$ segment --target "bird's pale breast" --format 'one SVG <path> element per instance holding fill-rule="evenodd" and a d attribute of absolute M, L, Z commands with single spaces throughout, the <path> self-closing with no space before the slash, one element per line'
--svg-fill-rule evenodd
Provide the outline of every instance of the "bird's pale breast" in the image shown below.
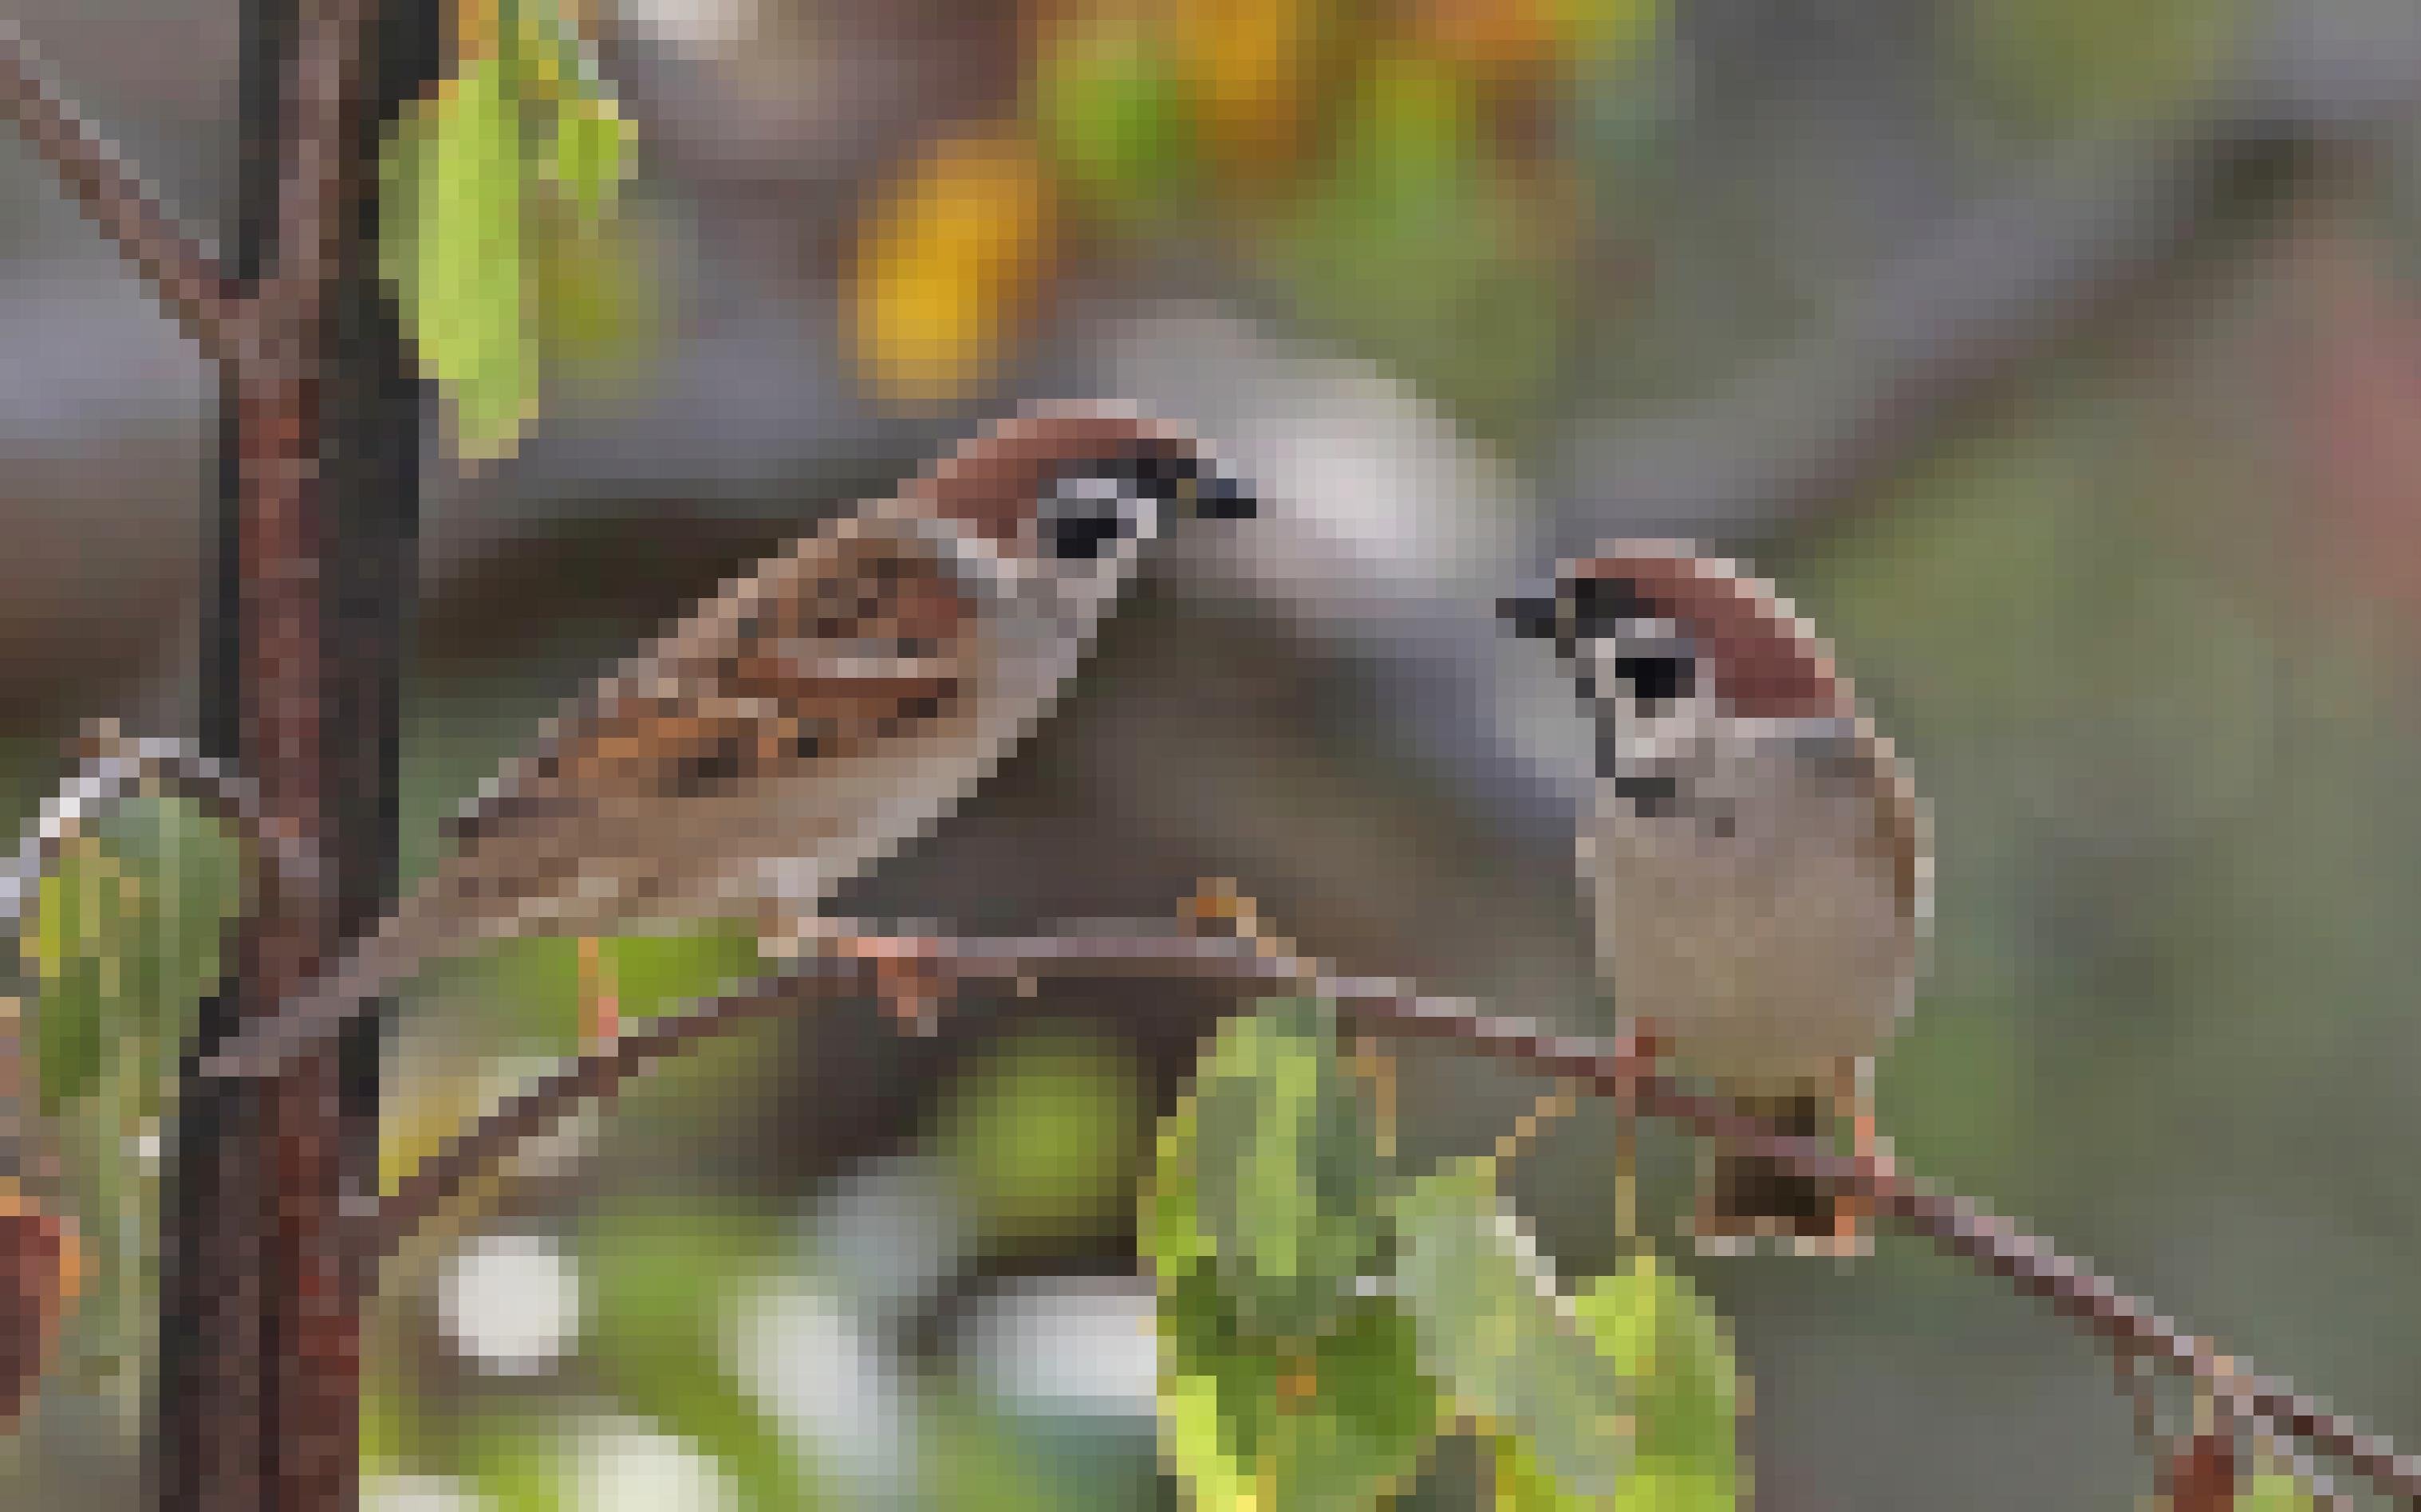
<path fill-rule="evenodd" d="M 1606 792 L 1582 844 L 1581 866 L 1593 890 L 1598 949 L 1619 1012 L 1656 1023 L 1693 1069 L 1744 1085 L 1777 1087 L 1825 1075 L 1840 1061 L 1880 1051 L 1906 1006 L 1915 961 L 1917 923 L 1900 899 L 1887 848 L 1877 844 L 1872 789 L 1781 752 L 1710 750 L 1689 765 L 1676 810 L 1645 817 Z"/>

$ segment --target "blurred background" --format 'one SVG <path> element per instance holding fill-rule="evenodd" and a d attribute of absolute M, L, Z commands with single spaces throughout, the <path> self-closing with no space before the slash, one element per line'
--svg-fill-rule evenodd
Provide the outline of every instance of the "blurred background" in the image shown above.
<path fill-rule="evenodd" d="M 849 908 L 986 931 L 1171 911 L 1203 876 L 1231 877 L 1309 951 L 1577 1029 L 1605 1027 L 1569 871 L 1581 731 L 1549 668 L 1495 631 L 1492 598 L 1607 533 L 1686 534 L 1755 563 L 1827 631 L 1936 810 L 1939 926 L 1922 1007 L 1881 1073 L 1882 1123 L 1899 1154 L 2407 1443 L 2421 1440 L 2421 1190 L 2411 1127 L 2421 797 L 2421 9 L 2381 0 L 602 0 L 586 18 L 639 138 L 628 234 L 557 271 L 594 359 L 550 377 L 543 414 L 508 462 L 431 466 L 404 784 L 406 866 L 426 865 L 436 822 L 580 678 L 729 572 L 1028 397 L 1117 396 L 1191 422 L 1220 442 L 1280 507 L 1151 581 L 1059 718 L 963 813 L 849 893 Z M 1133 1276 L 1132 1179 L 1215 1004 L 1169 987 L 1093 985 L 1007 1016 L 977 996 L 932 1040 L 842 1013 L 733 1038 L 582 1121 L 389 1270 L 369 1366 L 371 1504 L 398 1509 L 1159 1506 L 1149 1284 Z M 0 814 L 28 822 L 79 720 L 116 713 L 148 734 L 189 731 L 211 395 L 201 366 L 24 153 L 0 155 Z M 1746 1437 L 1764 1509 L 2131 1507 L 2150 1484 L 2102 1358 L 2032 1304 L 1889 1235 L 1861 1266 L 1697 1261 L 1755 1382 Z M 39 1411 L 0 1453 L 0 1504 L 133 1506 L 148 1371 L 161 1052 L 201 983 L 234 873 L 207 833 L 173 813 L 133 816 L 93 849 L 42 949 L 57 1007 L 21 1024 L 19 1151 L 67 1187 L 99 1270 Z M 577 1034 L 601 991 L 634 1016 L 748 966 L 744 938 L 524 947 L 430 982 L 394 1054 L 385 1163 L 399 1170 Z M 22 27 L 178 206 L 207 219 L 233 181 L 233 4 L 17 0 Z M 1570 1274 L 1613 1255 L 1601 1110 L 1561 1124 L 1522 1170 L 1521 1198 Z M 1537 1089 L 1407 1050 L 1401 1095 L 1416 1151 L 1483 1149 Z M 1648 1228 L 1671 1234 L 1688 1154 L 1650 1133 Z M 120 971 L 78 949 L 133 927 L 152 944 Z M 1414 1502 L 1472 1505 L 1453 1454 Z"/>

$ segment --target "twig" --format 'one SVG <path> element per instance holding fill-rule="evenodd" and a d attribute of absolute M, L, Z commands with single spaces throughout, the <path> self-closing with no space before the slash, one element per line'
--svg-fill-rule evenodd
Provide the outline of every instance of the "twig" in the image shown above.
<path fill-rule="evenodd" d="M 2421 1465 L 2300 1395 L 2286 1381 L 2258 1375 L 2036 1236 L 1873 1155 L 1842 1156 L 1818 1140 L 1780 1135 L 1719 1097 L 1688 1090 L 1659 1070 L 1654 1047 L 1627 1033 L 1610 1040 L 1553 1035 L 1525 1021 L 1487 1016 L 1468 1000 L 1429 997 L 1391 979 L 1327 977 L 1314 963 L 1242 942 L 1152 932 L 1104 931 L 1038 938 L 916 940 L 918 954 L 945 963 L 954 978 L 1113 977 L 1148 974 L 1252 989 L 1299 989 L 1325 995 L 1356 1028 L 1400 1037 L 1438 1039 L 1548 1077 L 1570 1080 L 1637 1110 L 1747 1148 L 1800 1175 L 1838 1184 L 1943 1250 L 2042 1301 L 2106 1343 L 2187 1375 L 2229 1407 L 2342 1460 L 2384 1494 L 2421 1508 Z M 370 1255 L 389 1254 L 474 1175 L 492 1167 L 586 1099 L 602 1096 L 663 1057 L 741 1026 L 870 984 L 866 964 L 852 958 L 820 957 L 645 1024 L 539 1078 L 414 1171 L 377 1209 L 361 1239 Z"/>
<path fill-rule="evenodd" d="M 249 323 L 241 302 L 230 296 L 214 254 L 207 243 L 184 229 L 163 209 L 154 189 L 127 164 L 120 150 L 86 123 L 68 101 L 13 23 L 0 18 L 0 110 L 37 154 L 55 171 L 69 193 L 144 278 L 165 307 L 211 361 L 225 365 L 243 359 L 251 349 Z"/>
<path fill-rule="evenodd" d="M 242 837 L 263 885 L 305 890 L 317 886 L 320 873 L 315 856 L 267 823 L 253 786 L 180 741 L 122 737 L 111 724 L 96 725 L 75 743 L 80 767 L 42 807 L 36 823 L 21 839 L 15 855 L 0 870 L 0 928 L 13 938 L 38 896 L 41 880 L 55 864 L 65 840 L 88 821 L 150 784 L 195 803 Z"/>

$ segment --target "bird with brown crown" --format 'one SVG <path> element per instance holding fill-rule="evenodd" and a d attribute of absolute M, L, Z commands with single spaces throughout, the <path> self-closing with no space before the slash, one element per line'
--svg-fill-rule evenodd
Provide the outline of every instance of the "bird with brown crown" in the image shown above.
<path fill-rule="evenodd" d="M 568 705 L 449 828 L 442 862 L 366 939 L 270 1019 L 242 1026 L 211 1062 L 219 1074 L 273 1074 L 432 963 L 520 935 L 599 935 L 633 927 L 725 915 L 786 919 L 807 933 L 828 895 L 959 804 L 1047 712 L 1146 555 L 1180 517 L 1248 517 L 1256 502 L 1181 429 L 1111 409 L 1065 407 L 1023 416 L 976 438 L 890 498 L 848 512 L 740 579 Z"/>
<path fill-rule="evenodd" d="M 1551 642 L 1592 724 L 1595 756 L 1592 808 L 1579 839 L 1580 872 L 1591 899 L 1600 964 L 1626 1018 L 1781 1131 L 1814 1138 L 1847 1124 L 1860 1148 L 1873 1141 L 1868 1088 L 1873 1062 L 1911 1007 L 1931 905 L 1927 821 L 1901 763 L 1861 708 L 1829 647 L 1770 585 L 1734 565 L 1664 541 L 1616 541 L 1562 569 L 1551 592 L 1505 600 L 1500 608 L 1520 634 Z M 1771 1239 L 1808 1252 L 1856 1254 L 1867 1246 L 1867 1216 L 1849 1194 L 1718 1144 L 1704 1166 L 1694 1228 L 1702 1249 L 1732 1253 Z"/>

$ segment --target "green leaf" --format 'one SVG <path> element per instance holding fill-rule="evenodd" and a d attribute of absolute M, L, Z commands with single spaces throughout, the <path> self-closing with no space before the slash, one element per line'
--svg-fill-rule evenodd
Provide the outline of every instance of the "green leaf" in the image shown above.
<path fill-rule="evenodd" d="M 1580 1318 L 1631 1384 L 1635 1429 L 1632 1463 L 1621 1495 L 1627 1512 L 1728 1512 L 1739 1501 L 1738 1371 L 1725 1326 L 1685 1277 L 1664 1266 L 1653 1254 L 1642 1253 L 1623 1269 L 1580 1287 L 1573 1301 Z"/>
<path fill-rule="evenodd" d="M 754 931 L 742 927 L 717 926 L 698 928 L 602 939 L 599 943 L 601 970 L 612 985 L 621 1015 L 627 1020 L 656 1017 L 691 1000 L 726 990 L 736 980 L 751 975 L 761 967 Z"/>
<path fill-rule="evenodd" d="M 1540 1467 L 1570 1495 L 1611 1496 L 1630 1472 L 1633 1416 L 1630 1381 L 1583 1322 L 1578 1306 L 1559 1294 L 1528 1230 L 1497 1192 L 1492 1161 L 1473 1159 L 1414 1182 L 1397 1205 L 1399 1253 L 1396 1279 L 1398 1301 L 1417 1324 L 1424 1364 L 1446 1387 L 1460 1412 L 1482 1421 L 1490 1432 L 1516 1434 L 1529 1442 Z"/>
<path fill-rule="evenodd" d="M 595 227 L 612 210 L 634 161 L 635 130 L 610 98 L 569 91 L 558 99 L 552 139 L 544 164 L 548 177 L 586 227 Z"/>
<path fill-rule="evenodd" d="M 1243 1327 L 1213 1267 L 1201 1262 L 1161 1277 L 1162 1409 L 1169 1455 L 1193 1506 L 1206 1512 L 1367 1508 L 1410 1486 L 1436 1436 L 1438 1392 L 1420 1367 L 1416 1337 L 1409 1322 L 1384 1299 L 1360 1299 L 1339 1314 L 1327 1331 L 1290 1340 L 1260 1336 Z"/>
<path fill-rule="evenodd" d="M 531 269 L 523 226 L 529 164 L 521 101 L 508 60 L 492 56 L 472 60 L 437 96 L 406 113 L 388 146 L 384 165 L 392 216 L 383 257 L 424 370 L 438 382 L 451 408 L 457 448 L 467 458 L 489 458 L 508 453 L 537 411 L 539 370 L 536 344 L 526 322 Z"/>
<path fill-rule="evenodd" d="M 23 947 L 39 989 L 33 1029 L 38 1102 L 46 1116 L 92 1092 L 104 1069 L 116 1067 L 129 1116 L 156 1112 L 164 1061 L 190 1025 L 192 1007 L 218 978 L 222 928 L 242 905 L 244 879 L 241 854 L 208 818 L 186 803 L 139 801 L 105 817 L 70 839 L 53 871 L 42 879 Z"/>
<path fill-rule="evenodd" d="M 1335 1049 L 1332 1007 L 1315 999 L 1275 1001 L 1255 1016 L 1229 1020 L 1197 1068 L 1195 1085 L 1164 1128 L 1154 1192 L 1160 1206 L 1147 1217 L 1148 1241 L 1164 1261 L 1206 1256 L 1235 1301 L 1240 1325 L 1270 1337 L 1309 1334 L 1342 1313 L 1353 1298 L 1355 1281 L 1378 1263 L 1383 1244 L 1385 1168 L 1377 1146 L 1375 1126 Z"/>
<path fill-rule="evenodd" d="M 2252 1476 L 2236 1501 L 2240 1512 L 2308 1512 L 2319 1504 L 2293 1475 L 2266 1471 Z"/>

